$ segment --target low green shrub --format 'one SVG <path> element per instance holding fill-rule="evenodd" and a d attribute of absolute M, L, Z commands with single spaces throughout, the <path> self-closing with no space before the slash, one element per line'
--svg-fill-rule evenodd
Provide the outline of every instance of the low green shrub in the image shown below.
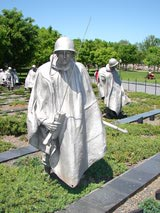
<path fill-rule="evenodd" d="M 139 204 L 139 206 L 142 210 L 143 208 L 144 213 L 160 213 L 160 201 L 158 201 L 152 198 L 148 198 L 146 199 Z"/>
<path fill-rule="evenodd" d="M 112 159 L 115 159 L 116 162 L 123 163 L 126 165 L 132 165 L 144 159 L 146 159 L 160 151 L 160 135 L 159 126 L 155 126 L 150 124 L 141 124 L 134 123 L 130 124 L 126 124 L 120 125 L 121 128 L 126 129 L 128 130 L 128 134 L 125 134 L 110 128 L 107 128 L 107 133 L 108 149 L 107 154 L 105 157 L 106 160 L 112 156 Z"/>
<path fill-rule="evenodd" d="M 26 118 L 26 114 L 20 114 L 20 113 L 15 116 L 12 115 L 0 116 L 0 135 L 13 135 L 18 136 L 24 134 L 28 133 L 27 132 Z"/>
<path fill-rule="evenodd" d="M 11 149 L 16 148 L 14 145 L 9 142 L 6 142 L 0 139 L 0 153 L 3 152 L 7 151 Z"/>
<path fill-rule="evenodd" d="M 14 94 L 19 95 L 25 95 L 26 92 L 25 91 L 24 86 L 21 86 L 21 87 L 14 90 L 13 91 Z"/>
<path fill-rule="evenodd" d="M 4 165 L 0 164 L 0 212 L 12 212 L 16 213 L 23 212 L 34 212 L 39 213 L 54 212 L 57 210 L 63 209 L 68 204 L 73 202 L 73 201 L 82 197 L 98 187 L 99 187 L 103 184 L 92 183 L 92 181 L 88 182 L 84 180 L 82 180 L 80 185 L 76 189 L 72 189 L 60 181 L 56 178 L 49 178 L 47 174 L 43 172 L 43 167 L 39 159 L 30 157 L 26 157 L 19 160 L 18 164 L 13 166 Z"/>
<path fill-rule="evenodd" d="M 3 92 L 7 92 L 8 90 L 9 89 L 3 86 L 0 86 L 0 91 Z"/>

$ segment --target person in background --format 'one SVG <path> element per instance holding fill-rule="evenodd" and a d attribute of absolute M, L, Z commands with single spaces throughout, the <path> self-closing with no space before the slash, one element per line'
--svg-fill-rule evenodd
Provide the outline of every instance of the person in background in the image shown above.
<path fill-rule="evenodd" d="M 155 79 L 155 76 L 154 75 L 150 70 L 147 75 L 147 78 L 153 80 L 151 79 Z"/>
<path fill-rule="evenodd" d="M 20 84 L 19 79 L 17 72 L 15 68 L 14 67 L 12 71 L 13 75 L 14 85 L 15 86 Z"/>
<path fill-rule="evenodd" d="M 95 162 L 104 157 L 106 149 L 106 137 L 101 114 L 97 101 L 92 88 L 89 75 L 84 65 L 75 61 L 75 54 L 74 43 L 70 38 L 61 36 L 55 43 L 54 52 L 49 61 L 38 68 L 35 83 L 32 90 L 29 102 L 27 119 L 27 123 L 29 143 L 39 149 L 44 153 L 43 163 L 46 171 L 50 174 L 54 173 L 64 182 L 71 187 L 76 187 L 85 171 Z"/>
<path fill-rule="evenodd" d="M 6 86 L 6 75 L 3 69 L 1 67 L 0 72 L 0 85 L 2 86 Z"/>
<path fill-rule="evenodd" d="M 12 67 L 7 67 L 9 68 L 5 71 L 6 77 L 7 86 L 8 90 L 13 90 L 14 88 L 14 78 L 12 70 Z"/>
<path fill-rule="evenodd" d="M 98 70 L 99 70 L 97 65 L 96 64 L 96 69 L 94 73 L 94 75 L 97 85 L 99 82 L 98 74 Z"/>
<path fill-rule="evenodd" d="M 127 116 L 122 113 L 122 107 L 130 102 L 130 100 L 125 94 L 120 77 L 118 73 L 117 66 L 119 63 L 115 58 L 111 58 L 106 66 L 99 69 L 99 89 L 101 90 L 101 94 L 104 96 L 104 102 L 106 106 L 105 115 L 105 117 L 112 119 L 113 118 L 123 118 Z"/>
<path fill-rule="evenodd" d="M 28 88 L 31 93 L 32 89 L 32 88 L 34 84 L 35 80 L 36 72 L 37 70 L 36 65 L 32 65 L 32 67 L 29 71 L 25 80 L 25 87 L 26 91 Z"/>

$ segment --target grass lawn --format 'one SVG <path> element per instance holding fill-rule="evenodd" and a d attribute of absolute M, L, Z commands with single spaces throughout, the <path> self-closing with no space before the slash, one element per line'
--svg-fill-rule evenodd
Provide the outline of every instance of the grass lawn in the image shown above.
<path fill-rule="evenodd" d="M 160 83 L 160 73 L 154 73 L 155 77 L 155 79 L 150 80 L 146 78 L 146 76 L 148 72 L 146 71 L 119 71 L 120 75 L 122 80 L 127 80 L 129 79 L 131 81 L 146 82 L 145 81 L 149 83 L 155 83 L 155 81 L 158 83 Z"/>

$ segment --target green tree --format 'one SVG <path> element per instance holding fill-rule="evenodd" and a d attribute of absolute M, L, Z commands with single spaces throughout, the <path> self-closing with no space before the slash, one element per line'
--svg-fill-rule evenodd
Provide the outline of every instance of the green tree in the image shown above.
<path fill-rule="evenodd" d="M 149 66 L 154 66 L 154 68 L 157 67 L 157 71 L 160 66 L 160 47 L 154 46 L 151 47 L 149 47 L 146 53 L 146 56 L 144 60 L 144 63 Z"/>
<path fill-rule="evenodd" d="M 78 51 L 78 56 L 77 60 L 78 60 L 84 64 L 88 66 L 88 65 L 92 65 L 94 64 L 92 51 L 93 49 L 93 41 L 91 40 L 85 40 L 85 41 L 81 43 L 77 51 Z"/>
<path fill-rule="evenodd" d="M 151 35 L 147 36 L 143 42 L 139 44 L 139 48 L 143 51 L 147 51 L 148 49 L 149 48 L 155 46 L 160 46 L 160 39 L 155 37 L 154 35 Z"/>
<path fill-rule="evenodd" d="M 104 41 L 105 40 L 95 39 L 93 42 L 93 50 L 95 50 L 103 48 L 107 48 L 108 46 L 108 42 Z"/>
<path fill-rule="evenodd" d="M 38 41 L 35 52 L 35 56 L 31 63 L 34 64 L 36 64 L 38 66 L 44 63 L 49 60 L 51 54 L 53 53 L 55 41 L 59 38 L 61 34 L 57 31 L 52 29 L 51 25 L 48 29 L 47 29 L 43 27 L 38 30 Z"/>
<path fill-rule="evenodd" d="M 119 44 L 124 45 L 129 45 L 131 43 L 127 40 L 121 40 L 117 43 Z"/>
<path fill-rule="evenodd" d="M 106 51 L 104 50 L 108 48 L 108 42 L 104 41 L 105 40 L 95 39 L 93 42 L 93 46 L 92 50 L 90 54 L 91 54 L 92 63 L 95 67 L 97 66 L 101 66 L 106 64 L 108 62 L 106 61 L 105 63 L 103 62 L 107 59 L 106 58 L 102 56 L 97 57 L 97 55 L 98 51 L 101 55 L 101 53 L 104 54 L 102 53 Z M 107 58 L 108 61 L 108 56 Z"/>
<path fill-rule="evenodd" d="M 127 44 L 120 44 L 118 49 L 118 53 L 120 60 L 121 58 L 122 64 L 126 65 L 125 66 L 126 71 L 127 69 L 127 65 L 129 64 L 133 64 L 137 63 L 139 59 L 138 58 L 139 54 L 140 55 L 138 51 L 138 49 L 136 45 L 129 44 L 125 45 Z"/>
<path fill-rule="evenodd" d="M 106 48 L 102 48 L 98 49 L 94 52 L 94 56 L 95 60 L 96 63 L 99 67 L 104 66 L 108 63 L 109 59 L 113 57 L 117 59 L 119 59 L 118 56 L 118 54 L 113 47 L 108 47 Z"/>
<path fill-rule="evenodd" d="M 7 9 L 2 10 L 2 14 L 0 16 L 0 66 L 2 67 L 6 63 L 11 66 L 18 68 L 22 66 L 26 66 L 30 61 L 33 57 L 35 53 L 35 49 L 37 42 L 38 27 L 33 25 L 34 20 L 31 18 L 23 18 L 23 14 L 20 12 L 15 8 L 11 10 L 5 10 Z"/>

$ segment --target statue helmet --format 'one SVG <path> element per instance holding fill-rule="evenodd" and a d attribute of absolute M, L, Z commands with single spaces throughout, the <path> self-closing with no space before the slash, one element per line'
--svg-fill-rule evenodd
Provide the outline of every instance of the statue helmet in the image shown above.
<path fill-rule="evenodd" d="M 66 51 L 64 50 L 75 52 L 74 45 L 73 41 L 69 38 L 64 36 L 65 37 L 61 37 L 58 39 L 57 40 L 55 43 L 54 50 L 54 52 L 61 51 Z"/>
<path fill-rule="evenodd" d="M 111 58 L 109 61 L 109 67 L 116 67 L 114 66 L 118 65 L 119 62 L 114 58 Z"/>

